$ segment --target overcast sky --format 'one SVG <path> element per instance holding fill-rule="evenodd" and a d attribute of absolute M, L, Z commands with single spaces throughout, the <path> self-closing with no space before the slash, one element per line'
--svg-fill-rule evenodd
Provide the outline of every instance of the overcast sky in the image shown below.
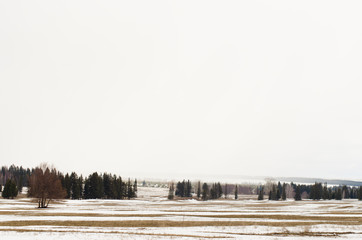
<path fill-rule="evenodd" d="M 0 166 L 14 164 L 33 167 L 43 162 L 50 162 L 63 171 L 75 171 L 87 174 L 94 171 L 169 177 L 187 174 L 207 174 L 316 177 L 362 179 L 362 1 L 255 1 L 181 1 L 159 0 L 105 1 L 76 0 L 54 1 L 42 0 L 28 1 L 0 1 Z"/>

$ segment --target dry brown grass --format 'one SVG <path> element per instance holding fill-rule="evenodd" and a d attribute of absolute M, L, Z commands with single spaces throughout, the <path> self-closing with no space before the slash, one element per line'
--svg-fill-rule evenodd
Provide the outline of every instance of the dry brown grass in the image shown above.
<path fill-rule="evenodd" d="M 45 212 L 33 210 L 31 211 L 0 211 L 0 215 L 7 215 L 28 216 L 53 216 L 74 217 L 159 217 L 168 216 L 165 214 L 113 214 L 93 213 L 81 213 L 61 212 L 55 212 L 57 213 L 49 212 Z"/>
<path fill-rule="evenodd" d="M 85 230 L 87 231 L 82 231 L 82 233 L 93 233 L 100 234 L 98 233 L 109 234 L 116 234 L 131 235 L 150 236 L 169 237 L 173 238 L 174 237 L 182 237 L 206 239 L 212 238 L 213 239 L 222 238 L 224 239 L 226 237 L 219 237 L 211 236 L 213 237 L 207 236 L 192 235 L 180 234 L 173 234 L 153 233 L 132 232 L 128 232 L 112 231 L 97 231 Z M 0 233 L 2 231 L 23 232 L 21 233 L 28 232 L 56 232 L 63 233 L 61 232 L 74 233 L 79 231 L 72 230 L 66 229 L 68 230 L 42 230 L 36 229 L 38 230 L 28 229 L 19 229 L 9 228 L 7 229 L 0 229 Z"/>
<path fill-rule="evenodd" d="M 318 224 L 326 224 L 349 225 L 361 225 L 361 220 L 357 221 L 336 221 L 332 222 L 328 221 L 315 222 L 303 221 L 292 222 L 288 221 L 268 222 L 260 221 L 262 222 L 256 221 L 179 221 L 157 220 L 141 220 L 119 221 L 61 221 L 39 220 L 26 220 L 22 221 L 8 221 L 0 222 L 0 226 L 5 227 L 12 227 L 35 226 L 45 226 L 82 227 L 195 227 L 218 226 L 261 226 L 284 227 L 306 226 L 310 226 Z"/>

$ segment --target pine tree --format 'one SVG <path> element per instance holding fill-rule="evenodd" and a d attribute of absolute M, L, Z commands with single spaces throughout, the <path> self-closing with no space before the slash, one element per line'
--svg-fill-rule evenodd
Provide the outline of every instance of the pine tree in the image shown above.
<path fill-rule="evenodd" d="M 229 185 L 225 184 L 225 190 L 224 191 L 225 199 L 227 199 L 228 191 L 228 186 Z"/>
<path fill-rule="evenodd" d="M 362 186 L 360 186 L 359 189 L 358 196 L 358 200 L 362 200 Z"/>
<path fill-rule="evenodd" d="M 234 197 L 236 201 L 238 198 L 238 187 L 236 184 L 235 186 Z"/>
<path fill-rule="evenodd" d="M 66 192 L 66 198 L 70 198 L 71 196 L 71 182 L 69 174 L 67 173 L 64 178 L 64 183 L 63 187 L 65 188 Z"/>
<path fill-rule="evenodd" d="M 197 194 L 197 198 L 200 198 L 201 194 L 201 185 L 200 181 L 198 181 Z"/>
<path fill-rule="evenodd" d="M 342 189 L 340 188 L 338 188 L 336 192 L 336 194 L 335 199 L 338 200 L 342 200 Z"/>
<path fill-rule="evenodd" d="M 217 198 L 221 198 L 223 193 L 221 184 L 219 183 L 221 182 L 218 182 L 217 187 Z"/>
<path fill-rule="evenodd" d="M 286 183 L 283 183 L 282 188 L 282 200 L 286 200 Z"/>
<path fill-rule="evenodd" d="M 281 198 L 281 194 L 279 189 L 278 187 L 276 194 L 276 196 L 275 200 L 279 200 Z"/>
<path fill-rule="evenodd" d="M 187 197 L 191 197 L 192 195 L 191 196 L 192 186 L 190 180 L 188 180 L 186 184 L 186 192 L 185 196 Z"/>
<path fill-rule="evenodd" d="M 18 195 L 18 189 L 16 183 L 10 179 L 8 179 L 4 187 L 4 189 L 2 193 L 2 197 L 5 198 L 9 199 L 9 198 L 13 199 L 14 198 Z"/>
<path fill-rule="evenodd" d="M 258 200 L 264 200 L 264 187 L 260 187 L 258 198 Z"/>
<path fill-rule="evenodd" d="M 171 183 L 169 189 L 168 198 L 169 200 L 173 200 L 174 198 L 174 183 Z"/>
<path fill-rule="evenodd" d="M 322 197 L 324 200 L 329 199 L 329 194 L 328 189 L 326 184 L 325 186 L 324 184 L 323 189 Z"/>
<path fill-rule="evenodd" d="M 133 189 L 133 196 L 131 197 L 136 198 L 137 196 L 137 179 L 134 180 Z"/>
<path fill-rule="evenodd" d="M 206 201 L 209 197 L 209 188 L 207 184 L 208 183 L 204 183 L 202 187 L 202 200 Z"/>
<path fill-rule="evenodd" d="M 297 185 L 295 190 L 295 194 L 294 198 L 296 201 L 300 201 L 301 199 L 301 194 L 300 185 Z"/>

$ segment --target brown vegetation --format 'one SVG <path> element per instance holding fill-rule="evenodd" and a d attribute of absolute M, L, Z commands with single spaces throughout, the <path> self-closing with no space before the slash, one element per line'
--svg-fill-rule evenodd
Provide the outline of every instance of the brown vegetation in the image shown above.
<path fill-rule="evenodd" d="M 38 208 L 48 208 L 49 202 L 53 199 L 57 199 L 64 198 L 66 194 L 61 184 L 59 177 L 55 168 L 49 168 L 46 164 L 42 164 L 41 166 L 36 168 L 33 173 L 30 177 L 29 184 L 30 187 L 29 192 L 29 197 L 34 197 L 38 199 Z"/>

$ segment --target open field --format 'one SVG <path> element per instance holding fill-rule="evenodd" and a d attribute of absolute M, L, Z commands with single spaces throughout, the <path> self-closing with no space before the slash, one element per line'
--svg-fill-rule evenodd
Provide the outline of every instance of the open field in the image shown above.
<path fill-rule="evenodd" d="M 110 239 L 207 239 L 211 238 L 224 239 L 258 239 L 263 240 L 288 239 L 362 239 L 362 203 L 355 200 L 331 201 L 306 201 L 296 202 L 291 200 L 283 202 L 255 201 L 256 196 L 244 196 L 239 200 L 217 200 L 204 202 L 193 200 L 183 200 L 167 201 L 168 190 L 159 188 L 139 188 L 139 198 L 134 200 L 68 200 L 52 203 L 48 209 L 37 209 L 35 204 L 31 199 L 21 198 L 14 200 L 0 200 L 0 231 L 1 239 Z"/>

